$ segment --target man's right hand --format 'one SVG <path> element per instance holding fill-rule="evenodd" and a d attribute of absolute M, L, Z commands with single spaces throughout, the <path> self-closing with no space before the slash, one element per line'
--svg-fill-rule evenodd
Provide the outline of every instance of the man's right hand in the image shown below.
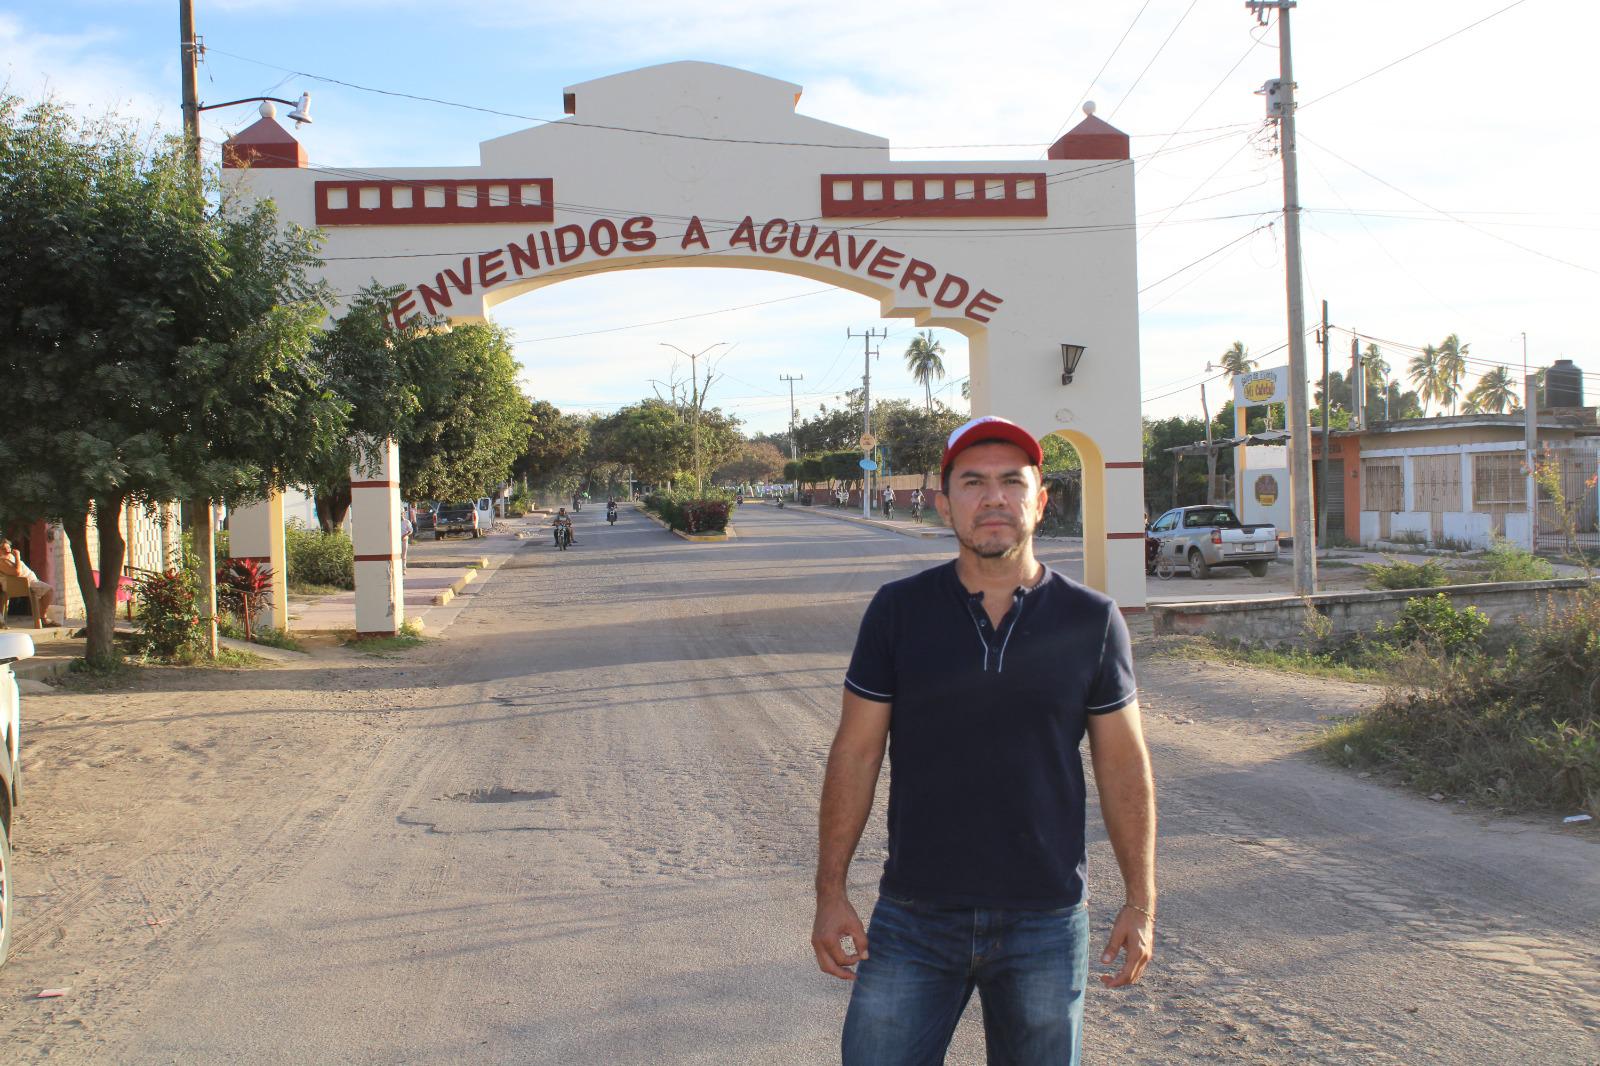
<path fill-rule="evenodd" d="M 854 980 L 856 975 L 851 968 L 868 957 L 868 943 L 866 931 L 857 913 L 845 895 L 819 896 L 811 941 L 821 971 L 846 981 Z M 845 938 L 849 938 L 848 946 L 853 950 L 847 953 Z"/>

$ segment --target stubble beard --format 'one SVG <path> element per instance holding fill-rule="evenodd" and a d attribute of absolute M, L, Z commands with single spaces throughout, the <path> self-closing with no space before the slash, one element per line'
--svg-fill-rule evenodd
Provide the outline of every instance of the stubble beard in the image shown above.
<path fill-rule="evenodd" d="M 1032 540 L 1033 530 L 1018 524 L 1009 527 L 1017 533 L 1016 541 L 1008 545 L 998 544 L 992 540 L 980 544 L 971 532 L 957 532 L 957 538 L 960 545 L 982 559 L 1016 558 Z"/>

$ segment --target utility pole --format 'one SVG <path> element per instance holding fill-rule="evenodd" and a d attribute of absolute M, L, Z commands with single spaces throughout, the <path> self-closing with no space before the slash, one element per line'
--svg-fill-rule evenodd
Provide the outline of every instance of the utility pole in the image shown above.
<path fill-rule="evenodd" d="M 182 76 L 182 112 L 186 144 L 193 163 L 196 194 L 202 195 L 203 154 L 200 132 L 197 75 L 199 44 L 196 36 L 193 0 L 179 0 L 180 30 L 180 68 Z M 216 510 L 213 500 L 201 497 L 191 500 L 193 547 L 199 561 L 200 583 L 199 609 L 207 634 L 206 642 L 209 657 L 216 659 L 219 649 L 216 615 L 216 566 L 214 537 Z"/>
<path fill-rule="evenodd" d="M 1330 383 L 1329 360 L 1330 338 L 1328 318 L 1328 302 L 1323 299 L 1320 339 L 1322 358 L 1321 446 L 1319 481 L 1321 490 L 1318 501 L 1317 544 L 1321 545 L 1327 542 L 1329 456 L 1331 432 L 1330 419 Z"/>
<path fill-rule="evenodd" d="M 1209 504 L 1214 502 L 1215 496 L 1215 481 L 1216 453 L 1213 447 L 1213 439 L 1212 422 L 1210 418 L 1205 384 L 1201 383 L 1200 388 L 1203 416 L 1205 422 L 1207 475 L 1205 498 L 1202 502 Z"/>
<path fill-rule="evenodd" d="M 867 446 L 865 442 L 871 435 L 870 365 L 872 357 L 879 353 L 872 346 L 873 340 L 887 338 L 887 329 L 870 328 L 859 334 L 847 328 L 847 338 L 862 337 L 864 349 L 863 402 L 863 458 L 870 458 L 875 449 Z M 871 519 L 871 470 L 862 469 L 863 517 Z"/>
<path fill-rule="evenodd" d="M 703 493 L 703 482 L 700 465 L 700 458 L 698 424 L 700 409 L 705 394 L 709 389 L 712 371 L 709 365 L 705 389 L 700 388 L 697 375 L 697 359 L 718 347 L 724 345 L 728 342 L 717 342 L 695 353 L 690 353 L 668 342 L 659 342 L 660 345 L 670 347 L 691 360 L 691 412 L 692 458 L 697 494 Z"/>
<path fill-rule="evenodd" d="M 1364 428 L 1366 423 L 1364 406 L 1365 398 L 1365 385 L 1359 353 L 1359 339 L 1352 333 L 1351 342 L 1351 379 L 1353 423 L 1351 428 Z"/>
<path fill-rule="evenodd" d="M 1293 526 L 1294 591 L 1298 595 L 1311 595 L 1317 588 L 1317 571 L 1312 510 L 1311 463 L 1308 435 L 1309 419 L 1305 341 L 1306 331 L 1302 287 L 1302 262 L 1295 125 L 1290 12 L 1297 0 L 1247 0 L 1246 5 L 1263 25 L 1268 21 L 1267 10 L 1278 11 L 1280 70 L 1278 92 L 1280 146 L 1284 193 L 1285 250 L 1290 382 L 1288 422 Z"/>
<path fill-rule="evenodd" d="M 803 375 L 780 375 L 778 380 L 789 383 L 791 415 L 789 426 L 791 449 L 791 461 L 798 461 L 797 443 L 795 437 L 796 415 L 794 392 L 794 382 L 803 380 Z"/>

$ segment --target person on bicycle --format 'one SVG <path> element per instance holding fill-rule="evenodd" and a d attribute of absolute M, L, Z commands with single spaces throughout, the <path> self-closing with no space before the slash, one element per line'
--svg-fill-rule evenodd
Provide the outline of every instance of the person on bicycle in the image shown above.
<path fill-rule="evenodd" d="M 924 503 L 924 497 L 921 487 L 912 490 L 910 497 L 910 501 L 911 513 L 913 520 L 920 523 L 922 516 L 922 511 Z"/>
<path fill-rule="evenodd" d="M 885 518 L 892 519 L 895 501 L 895 494 L 892 488 L 885 486 L 881 492 L 883 513 Z"/>
<path fill-rule="evenodd" d="M 552 522 L 554 529 L 555 544 L 560 547 L 563 533 L 565 532 L 566 542 L 569 546 L 575 543 L 572 520 L 565 507 L 560 507 Z"/>

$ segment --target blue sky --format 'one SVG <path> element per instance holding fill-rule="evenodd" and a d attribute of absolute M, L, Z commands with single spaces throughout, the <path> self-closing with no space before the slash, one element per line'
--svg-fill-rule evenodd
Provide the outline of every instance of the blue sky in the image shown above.
<path fill-rule="evenodd" d="M 1089 99 L 1133 140 L 1139 173 L 1142 380 L 1147 416 L 1197 412 L 1207 364 L 1237 339 L 1264 355 L 1284 342 L 1281 226 L 1260 230 L 1280 204 L 1279 165 L 1259 127 L 1263 104 L 1252 92 L 1277 71 L 1276 32 L 1259 31 L 1241 3 L 1206 0 L 819 2 L 607 0 L 582 4 L 197 0 L 197 23 L 209 52 L 200 76 L 203 101 L 312 92 L 315 123 L 299 134 L 314 164 L 336 166 L 476 164 L 478 142 L 560 115 L 563 86 L 635 67 L 687 57 L 744 67 L 804 85 L 802 113 L 889 137 L 899 159 L 1035 158 Z M 1513 0 L 1303 0 L 1294 17 L 1301 113 L 1307 308 L 1329 299 L 1333 323 L 1385 340 L 1390 365 L 1401 368 L 1414 347 L 1460 333 L 1476 358 L 1520 364 L 1524 330 L 1535 365 L 1565 354 L 1589 372 L 1588 394 L 1600 396 L 1600 359 L 1591 322 L 1600 280 L 1600 208 L 1592 194 L 1597 148 L 1588 49 L 1600 19 L 1588 5 L 1529 0 L 1411 59 L 1402 57 L 1510 4 Z M 873 302 L 798 278 L 746 271 L 636 271 L 566 283 L 513 301 L 495 314 L 516 333 L 528 391 L 569 408 L 604 410 L 650 394 L 649 380 L 671 373 L 669 342 L 691 351 L 728 341 L 711 397 L 762 430 L 787 422 L 788 394 L 778 374 L 797 373 L 802 413 L 858 384 L 862 353 L 844 332 L 882 325 L 892 331 L 873 374 L 875 395 L 920 397 L 899 358 L 913 331 L 905 320 L 878 321 Z M 179 123 L 176 4 L 23 0 L 0 11 L 0 60 L 11 91 L 31 98 L 50 92 L 90 112 L 113 110 L 172 130 Z M 205 137 L 218 142 L 256 117 L 248 107 L 206 113 Z M 966 363 L 961 337 L 944 332 L 949 373 L 942 396 L 957 401 Z M 524 119 L 382 95 L 322 79 L 470 104 Z M 1349 334 L 1334 332 L 1335 367 L 1349 352 Z M 1007 145 L 932 152 L 899 145 Z"/>

